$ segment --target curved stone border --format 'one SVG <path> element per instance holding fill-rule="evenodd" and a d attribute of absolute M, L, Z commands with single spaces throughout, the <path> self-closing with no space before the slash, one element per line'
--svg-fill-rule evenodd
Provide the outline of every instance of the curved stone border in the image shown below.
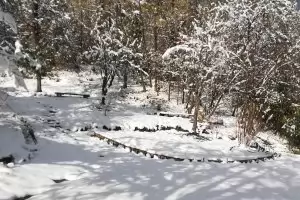
<path fill-rule="evenodd" d="M 190 131 L 185 129 L 184 129 L 180 126 L 173 127 L 171 126 L 166 126 L 160 125 L 162 126 L 156 125 L 156 129 L 154 128 L 149 128 L 145 127 L 141 128 L 135 127 L 134 131 L 145 132 L 153 132 L 162 131 L 171 130 L 175 130 L 179 132 L 184 132 L 188 133 Z"/>
<path fill-rule="evenodd" d="M 264 161 L 272 159 L 273 159 L 274 161 L 275 157 L 279 157 L 282 155 L 275 153 L 271 153 L 273 154 L 264 157 L 260 157 L 256 158 L 239 160 L 233 160 L 225 159 L 227 160 L 217 159 L 204 159 L 206 158 L 201 159 L 183 158 L 179 158 L 160 154 L 152 153 L 147 152 L 147 151 L 132 147 L 129 146 L 118 142 L 112 139 L 106 137 L 98 133 L 94 133 L 90 136 L 93 137 L 100 139 L 98 140 L 106 141 L 108 145 L 109 144 L 113 145 L 114 147 L 118 147 L 120 146 L 125 149 L 128 148 L 130 152 L 136 153 L 137 154 L 141 153 L 145 156 L 149 155 L 151 159 L 152 158 L 156 157 L 160 159 L 165 159 L 169 160 L 171 159 L 175 161 L 184 161 L 186 160 L 192 162 L 205 162 L 224 163 L 232 163 L 236 162 L 243 163 L 250 163 L 254 162 L 259 163 L 259 161 Z"/>
<path fill-rule="evenodd" d="M 156 128 L 152 128 L 142 127 L 144 128 L 134 127 L 136 128 L 132 131 L 145 132 L 152 133 L 160 131 L 172 130 L 176 130 L 178 132 L 183 132 L 185 136 L 193 136 L 194 138 L 195 139 L 201 141 L 210 141 L 211 139 L 207 137 L 203 136 L 199 134 L 192 133 L 185 129 L 184 129 L 180 126 L 173 127 L 171 126 L 166 126 L 160 125 L 162 126 L 156 125 Z M 109 126 L 103 125 L 102 128 L 103 130 L 110 131 L 121 131 L 124 129 L 120 126 L 115 126 L 115 128 L 110 128 Z M 85 127 L 86 128 L 80 128 L 80 130 L 87 131 L 91 130 L 93 126 L 89 126 L 89 128 Z"/>
<path fill-rule="evenodd" d="M 20 197 L 13 197 L 12 200 L 25 200 L 30 198 L 34 196 L 32 195 L 27 194 L 27 195 Z"/>

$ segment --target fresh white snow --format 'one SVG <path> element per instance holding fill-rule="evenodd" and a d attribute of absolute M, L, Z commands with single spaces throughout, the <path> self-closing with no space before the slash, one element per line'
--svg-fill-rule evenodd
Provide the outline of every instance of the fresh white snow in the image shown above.
<path fill-rule="evenodd" d="M 6 106 L 1 106 L 0 129 L 0 158 L 12 153 L 17 159 L 15 165 L 4 166 L 0 164 L 0 200 L 7 200 L 17 196 L 34 195 L 29 200 L 69 200 L 73 199 L 92 200 L 102 199 L 107 200 L 148 200 L 159 199 L 173 200 L 178 199 L 197 200 L 201 199 L 222 200 L 298 200 L 300 196 L 300 157 L 288 153 L 283 141 L 268 133 L 261 133 L 260 137 L 266 139 L 272 143 L 272 147 L 277 153 L 282 153 L 282 157 L 264 162 L 248 164 L 232 163 L 199 163 L 195 162 L 152 159 L 139 154 L 129 153 L 127 149 L 116 148 L 88 135 L 94 132 L 99 133 L 130 146 L 149 151 L 176 157 L 191 158 L 248 158 L 266 155 L 261 152 L 249 152 L 249 149 L 238 147 L 237 142 L 229 140 L 227 136 L 235 133 L 235 119 L 230 117 L 224 118 L 224 126 L 214 128 L 212 135 L 203 135 L 212 141 L 198 141 L 175 130 L 151 132 L 151 133 L 134 131 L 134 127 L 143 128 L 156 128 L 156 125 L 163 126 L 180 126 L 185 129 L 191 130 L 192 125 L 189 119 L 177 117 L 164 117 L 149 114 L 154 112 L 153 107 L 149 106 L 149 102 L 155 98 L 168 99 L 163 93 L 158 98 L 154 92 L 140 93 L 141 88 L 136 86 L 130 88 L 131 93 L 125 98 L 118 96 L 119 92 L 118 88 L 112 90 L 112 95 L 118 95 L 112 100 L 106 117 L 103 110 L 95 108 L 100 91 L 98 76 L 87 74 L 78 75 L 70 72 L 59 73 L 60 82 L 56 82 L 57 78 L 43 80 L 44 92 L 40 94 L 34 94 L 35 80 L 26 80 L 29 91 L 9 89 L 13 81 L 9 78 L 3 78 L 1 86 L 10 96 L 6 100 Z M 39 151 L 31 152 L 33 147 L 26 145 L 19 128 L 19 116 L 25 117 L 34 127 L 39 143 L 36 147 Z M 86 99 L 75 97 L 55 97 L 54 92 L 63 92 L 90 93 L 92 98 Z M 176 104 L 176 98 L 170 103 L 166 103 L 166 111 L 174 113 L 184 113 L 183 106 Z M 113 128 L 117 126 L 122 127 L 122 131 L 107 131 L 102 129 L 103 125 Z M 88 131 L 80 131 L 81 128 L 91 124 L 95 128 Z M 54 183 L 54 180 L 68 180 L 61 183 Z M 232 151 L 228 150 L 234 146 Z"/>

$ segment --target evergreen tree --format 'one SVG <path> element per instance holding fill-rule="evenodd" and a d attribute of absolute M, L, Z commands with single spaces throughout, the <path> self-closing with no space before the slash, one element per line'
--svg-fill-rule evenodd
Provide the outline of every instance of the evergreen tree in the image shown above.
<path fill-rule="evenodd" d="M 57 1 L 53 0 L 49 1 L 43 0 L 37 0 L 31 1 L 23 0 L 19 2 L 18 24 L 19 28 L 19 36 L 22 46 L 23 46 L 22 51 L 25 56 L 18 62 L 29 71 L 34 72 L 37 79 L 37 92 L 42 92 L 42 77 L 46 75 L 54 67 L 59 64 L 57 58 L 61 56 L 61 52 L 65 47 L 63 46 L 67 29 L 65 27 L 69 19 L 67 5 L 66 1 Z"/>

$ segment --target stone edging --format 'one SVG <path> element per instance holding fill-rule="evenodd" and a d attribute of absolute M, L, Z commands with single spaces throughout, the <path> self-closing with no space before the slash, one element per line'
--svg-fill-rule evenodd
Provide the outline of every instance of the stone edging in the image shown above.
<path fill-rule="evenodd" d="M 282 155 L 275 153 L 271 153 L 273 154 L 264 157 L 260 157 L 249 159 L 237 160 L 233 160 L 225 159 L 227 160 L 217 159 L 208 159 L 204 158 L 200 160 L 201 159 L 183 158 L 179 158 L 160 154 L 152 153 L 147 152 L 147 151 L 132 147 L 129 146 L 118 142 L 112 139 L 106 137 L 98 133 L 93 133 L 93 134 L 89 136 L 97 138 L 100 140 L 105 141 L 109 144 L 113 145 L 114 147 L 118 147 L 120 146 L 124 148 L 124 149 L 128 148 L 130 152 L 136 153 L 137 154 L 141 153 L 145 156 L 149 155 L 151 159 L 152 158 L 156 157 L 160 159 L 164 159 L 178 161 L 184 161 L 186 160 L 190 162 L 205 162 L 224 163 L 232 163 L 236 162 L 243 163 L 250 163 L 254 162 L 259 163 L 259 161 L 264 161 L 272 159 L 274 160 L 276 157 L 280 157 Z"/>

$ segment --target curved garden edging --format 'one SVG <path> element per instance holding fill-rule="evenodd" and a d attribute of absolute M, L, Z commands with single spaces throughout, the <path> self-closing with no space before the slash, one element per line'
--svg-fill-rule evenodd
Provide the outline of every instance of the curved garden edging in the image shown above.
<path fill-rule="evenodd" d="M 115 146 L 113 147 L 118 147 L 120 146 L 125 149 L 129 149 L 130 152 L 138 154 L 142 153 L 145 156 L 149 155 L 151 159 L 152 158 L 156 157 L 160 159 L 172 160 L 177 161 L 184 161 L 186 160 L 192 162 L 205 162 L 224 163 L 232 163 L 236 162 L 243 163 L 250 163 L 254 162 L 258 163 L 261 161 L 265 162 L 264 161 L 272 159 L 274 160 L 276 157 L 280 157 L 282 155 L 275 153 L 262 157 L 253 158 L 249 159 L 234 160 L 224 159 L 209 159 L 205 158 L 201 159 L 185 158 L 179 158 L 171 156 L 161 155 L 163 154 L 150 153 L 144 150 L 126 145 L 109 138 L 98 133 L 94 133 L 90 136 L 97 138 L 102 141 L 106 141 L 108 145 L 109 144 Z"/>

